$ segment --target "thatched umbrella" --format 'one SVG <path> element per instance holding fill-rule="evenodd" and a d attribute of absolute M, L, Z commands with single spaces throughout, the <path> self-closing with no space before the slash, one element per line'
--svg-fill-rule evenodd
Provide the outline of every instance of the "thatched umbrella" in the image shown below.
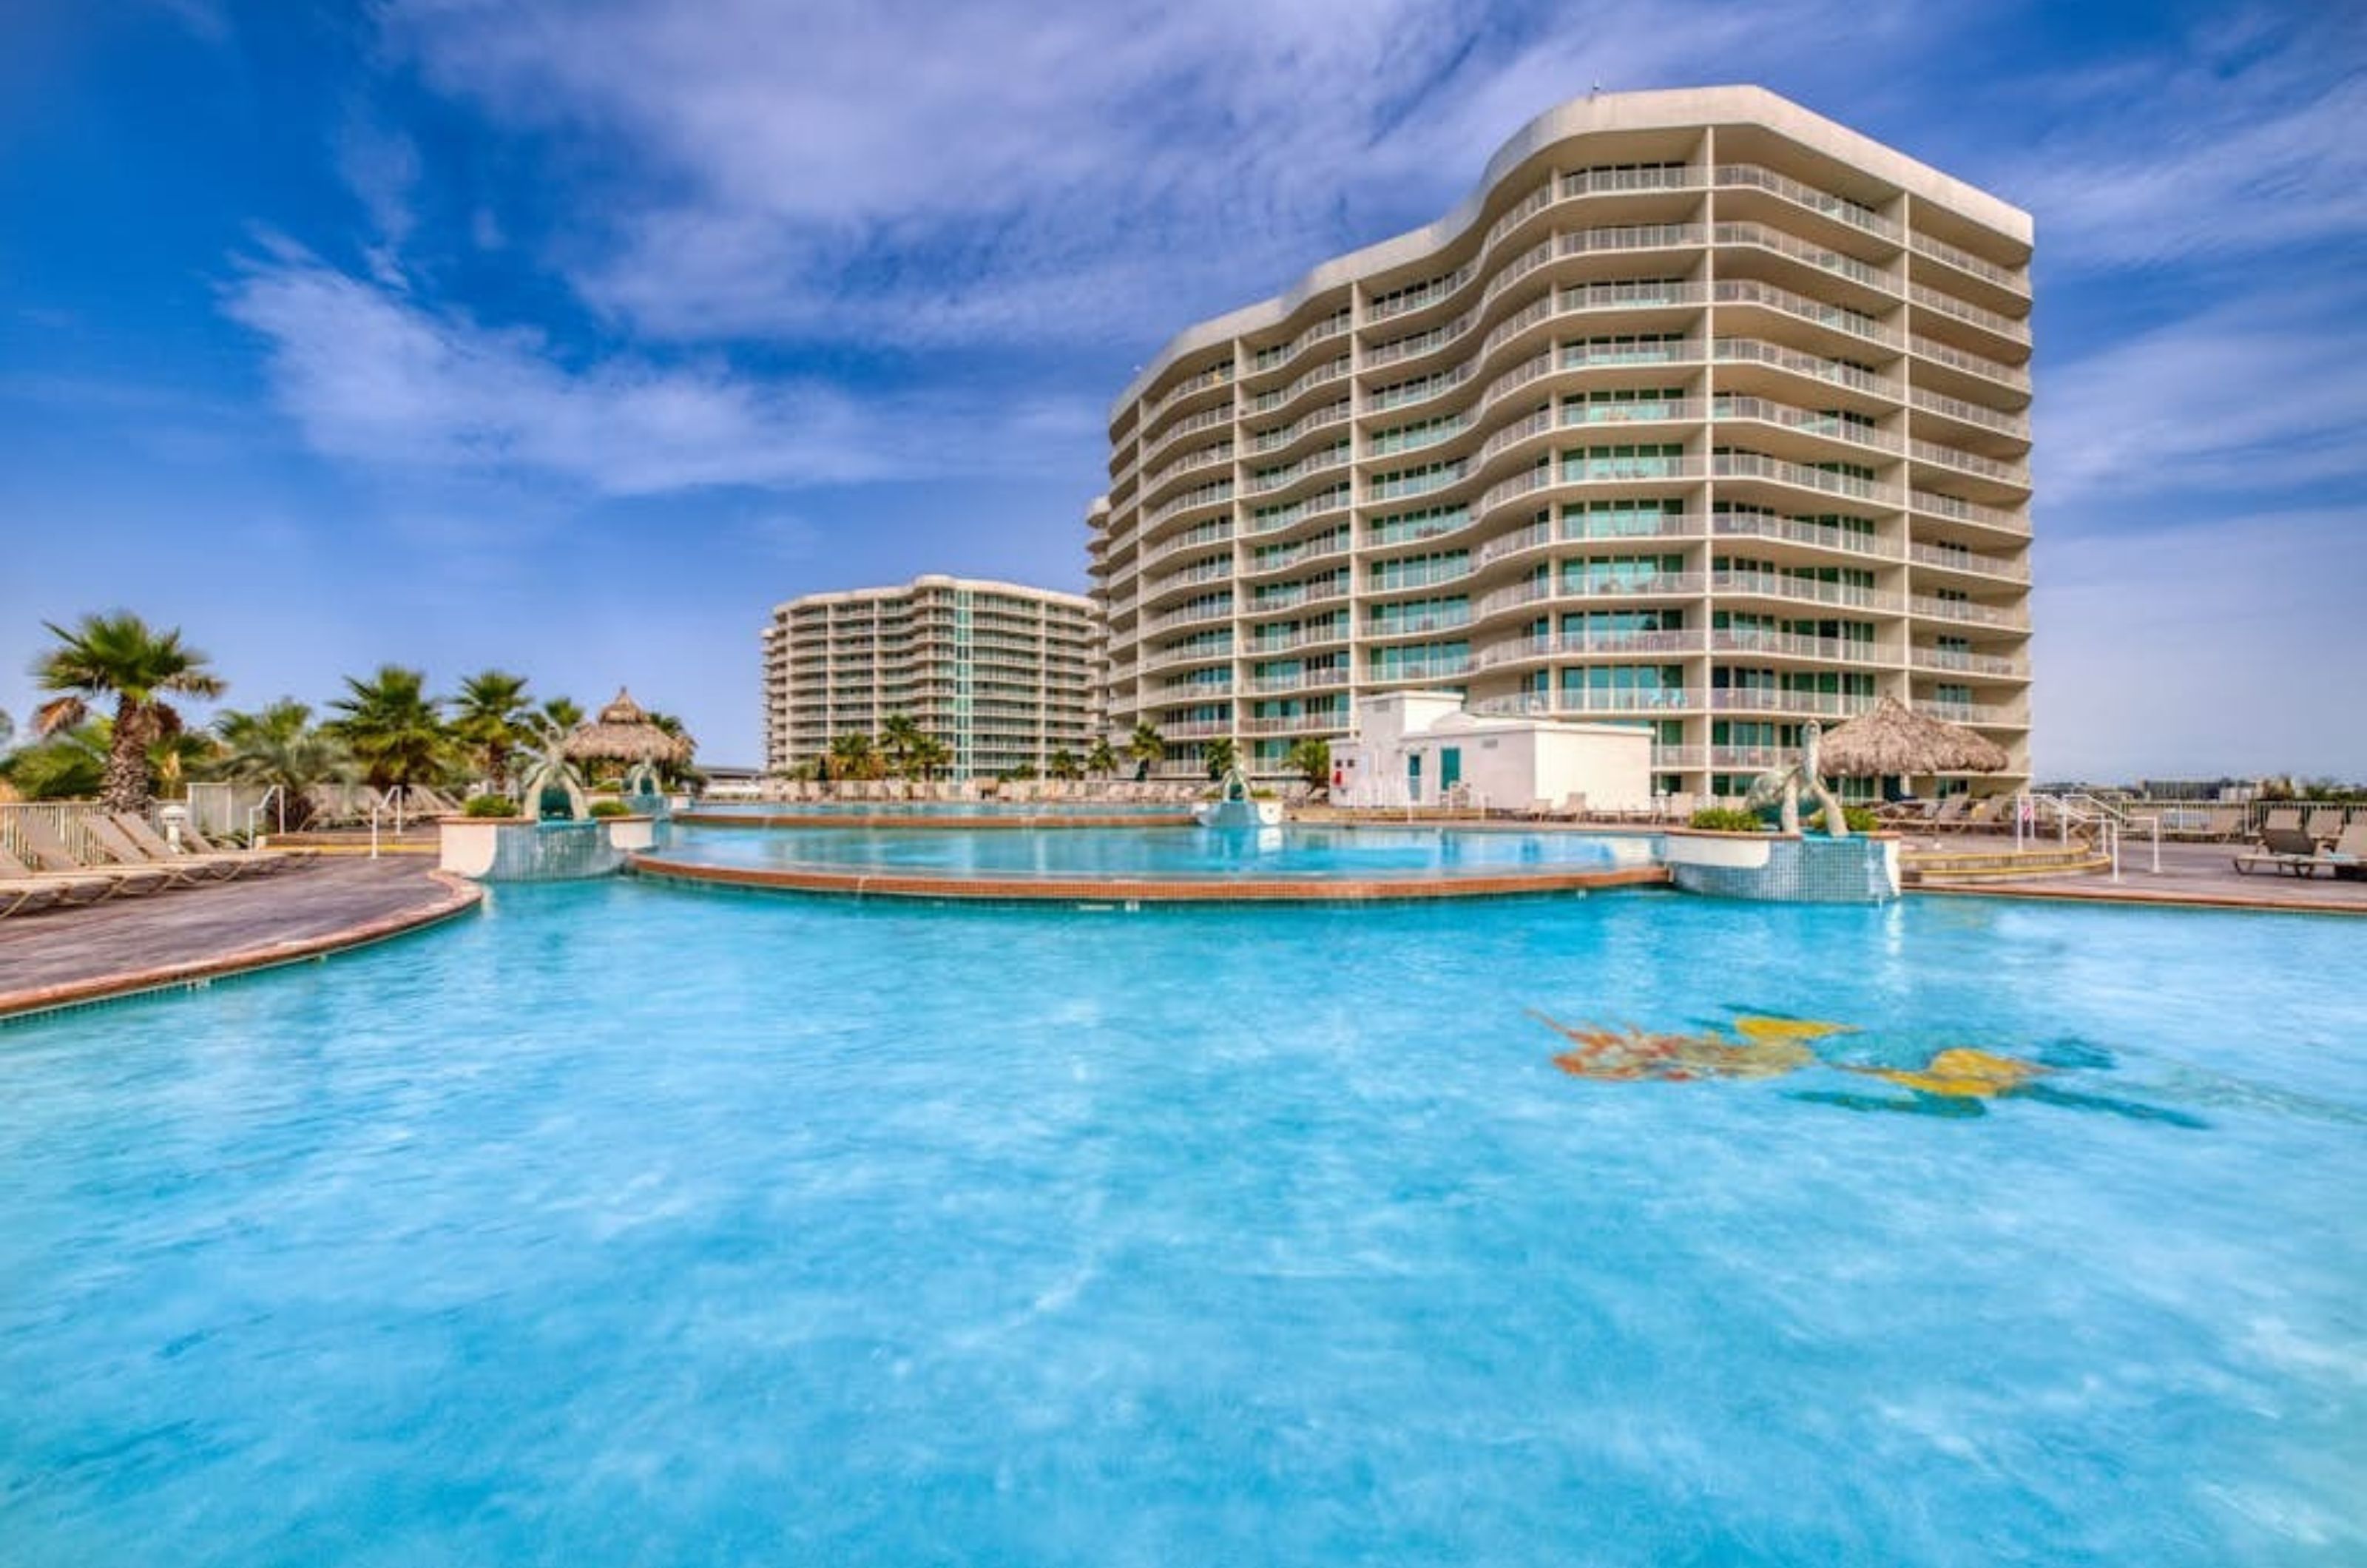
<path fill-rule="evenodd" d="M 630 765 L 643 762 L 677 765 L 687 764 L 696 748 L 689 737 L 674 735 L 657 726 L 621 687 L 616 698 L 600 711 L 596 719 L 581 725 L 563 741 L 562 751 L 571 760 L 585 762 L 604 760 Z"/>
<path fill-rule="evenodd" d="M 1915 776 L 1945 773 L 1999 772 L 2010 764 L 2006 751 L 1972 730 L 1918 714 L 1886 695 L 1874 708 L 1823 734 L 1819 760 L 1822 773 L 1836 777 Z"/>

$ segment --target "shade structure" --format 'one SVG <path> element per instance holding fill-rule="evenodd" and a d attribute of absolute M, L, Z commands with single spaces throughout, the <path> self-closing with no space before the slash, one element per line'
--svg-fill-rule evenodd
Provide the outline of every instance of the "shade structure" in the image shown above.
<path fill-rule="evenodd" d="M 563 755 L 574 761 L 608 761 L 629 763 L 649 762 L 686 764 L 695 750 L 695 742 L 686 736 L 676 736 L 657 726 L 621 687 L 616 698 L 602 709 L 595 719 L 579 726 L 562 743 Z"/>
<path fill-rule="evenodd" d="M 1968 728 L 1919 715 L 1887 695 L 1873 709 L 1827 732 L 1821 739 L 1818 760 L 1823 773 L 1839 777 L 1910 776 L 1943 773 L 1999 772 L 2010 761 L 2002 749 Z"/>

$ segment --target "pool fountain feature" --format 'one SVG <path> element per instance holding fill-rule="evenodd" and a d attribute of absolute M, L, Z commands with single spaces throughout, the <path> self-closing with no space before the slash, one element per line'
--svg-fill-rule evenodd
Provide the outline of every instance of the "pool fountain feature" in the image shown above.
<path fill-rule="evenodd" d="M 1282 824 L 1285 810 L 1278 799 L 1258 799 L 1239 767 L 1226 771 L 1216 799 L 1195 807 L 1193 816 L 1201 828 L 1226 829 L 1273 828 Z"/>

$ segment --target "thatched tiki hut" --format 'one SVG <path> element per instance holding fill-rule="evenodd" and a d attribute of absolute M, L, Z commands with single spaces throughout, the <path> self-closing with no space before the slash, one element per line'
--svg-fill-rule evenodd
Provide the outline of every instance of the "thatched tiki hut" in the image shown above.
<path fill-rule="evenodd" d="M 2004 750 L 1968 728 L 1920 715 L 1887 695 L 1873 709 L 1827 732 L 1821 739 L 1821 771 L 1834 777 L 1908 779 L 1946 774 L 2000 772 L 2010 762 Z"/>
<path fill-rule="evenodd" d="M 695 751 L 695 742 L 688 735 L 672 733 L 657 725 L 621 687 L 616 698 L 601 709 L 595 719 L 579 726 L 563 742 L 562 750 L 569 760 L 586 765 L 608 761 L 629 769 L 644 763 L 663 767 L 686 766 Z"/>

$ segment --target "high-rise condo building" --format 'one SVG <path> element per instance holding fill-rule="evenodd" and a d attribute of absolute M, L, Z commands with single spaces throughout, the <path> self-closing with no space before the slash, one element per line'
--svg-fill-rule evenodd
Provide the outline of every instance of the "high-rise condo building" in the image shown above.
<path fill-rule="evenodd" d="M 950 752 L 952 778 L 991 777 L 1024 766 L 1043 773 L 1055 751 L 1066 749 L 1082 759 L 1099 734 L 1093 688 L 1099 633 L 1095 606 L 1085 597 L 1002 583 L 931 575 L 901 586 L 805 595 L 777 606 L 764 632 L 766 768 L 782 773 L 822 756 L 842 734 L 878 736 L 890 716 L 904 715 Z"/>
<path fill-rule="evenodd" d="M 1321 265 L 1281 296 L 1184 330 L 1127 389 L 1111 414 L 1108 494 L 1093 511 L 1092 570 L 1107 621 L 1107 717 L 1116 729 L 1154 722 L 1184 772 L 1207 739 L 1234 737 L 1259 771 L 1274 772 L 1296 739 L 1342 734 L 1355 696 L 1400 687 L 1459 689 L 1472 708 L 1626 720 L 1652 727 L 1657 788 L 1738 794 L 1817 717 L 1829 726 L 1889 694 L 1990 737 L 2026 778 L 2029 711 L 2031 218 L 2017 209 L 1760 88 L 1727 88 L 1596 96 L 1553 108 L 1504 145 L 1464 204 L 1431 226 Z"/>

